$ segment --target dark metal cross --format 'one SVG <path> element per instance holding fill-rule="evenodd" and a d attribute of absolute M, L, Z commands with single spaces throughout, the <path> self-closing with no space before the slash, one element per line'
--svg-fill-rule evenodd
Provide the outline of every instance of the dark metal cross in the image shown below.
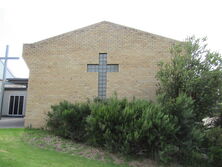
<path fill-rule="evenodd" d="M 9 47 L 7 44 L 6 48 L 5 57 L 0 57 L 0 60 L 6 60 L 4 61 L 3 72 L 3 76 L 0 76 L 0 78 L 3 77 L 1 83 L 2 81 L 1 85 L 0 100 L 0 120 L 2 116 L 3 105 L 4 93 L 4 88 L 6 80 L 7 64 L 7 60 L 12 59 L 19 59 L 19 57 L 8 57 L 8 53 Z"/>
<path fill-rule="evenodd" d="M 99 64 L 87 64 L 87 72 L 98 72 L 98 97 L 101 99 L 105 99 L 106 97 L 107 78 L 107 72 L 118 72 L 119 70 L 119 65 L 117 64 L 107 64 L 107 54 L 105 53 L 100 53 L 99 56 Z"/>

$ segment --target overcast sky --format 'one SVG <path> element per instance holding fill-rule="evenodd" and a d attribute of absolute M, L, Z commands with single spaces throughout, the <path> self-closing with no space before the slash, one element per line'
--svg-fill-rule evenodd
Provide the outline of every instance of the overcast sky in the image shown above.
<path fill-rule="evenodd" d="M 178 40 L 183 40 L 188 36 L 194 35 L 198 37 L 208 36 L 209 49 L 222 53 L 222 0 L 108 0 L 25 0 L 0 0 L 0 56 L 4 56 L 5 45 L 9 43 L 10 47 L 9 56 L 22 56 L 22 47 L 23 43 L 31 43 L 70 31 L 102 21 L 108 21 L 160 35 Z M 19 60 L 10 60 L 9 67 L 13 74 L 17 77 L 28 77 L 28 69 L 22 58 Z"/>

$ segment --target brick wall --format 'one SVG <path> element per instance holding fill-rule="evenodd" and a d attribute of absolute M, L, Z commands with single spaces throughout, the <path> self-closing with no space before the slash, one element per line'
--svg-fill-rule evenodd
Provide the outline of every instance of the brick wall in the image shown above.
<path fill-rule="evenodd" d="M 99 53 L 108 53 L 107 64 L 119 64 L 119 72 L 109 72 L 107 75 L 107 97 L 112 96 L 113 92 L 117 92 L 118 97 L 125 97 L 130 98 L 134 97 L 155 100 L 156 82 L 155 75 L 157 71 L 157 63 L 160 61 L 168 61 L 170 57 L 169 49 L 172 44 L 177 41 L 130 28 L 107 22 L 101 22 L 96 24 L 74 31 L 31 44 L 25 44 L 23 50 L 23 56 L 30 70 L 29 86 L 28 91 L 27 107 L 25 121 L 25 126 L 40 127 L 44 126 L 47 111 L 50 111 L 50 106 L 64 100 L 73 102 L 80 101 L 84 101 L 88 98 L 95 98 L 98 94 L 98 73 L 94 72 L 87 72 L 87 64 L 99 64 Z"/>

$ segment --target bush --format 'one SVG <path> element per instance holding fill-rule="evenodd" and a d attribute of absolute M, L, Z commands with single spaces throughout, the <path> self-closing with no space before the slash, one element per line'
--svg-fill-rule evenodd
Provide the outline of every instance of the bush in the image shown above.
<path fill-rule="evenodd" d="M 193 111 L 194 106 L 192 98 L 182 93 L 177 97 L 172 99 L 164 100 L 164 96 L 159 97 L 158 103 L 154 103 L 144 100 L 135 99 L 131 101 L 124 99 L 118 99 L 114 97 L 104 100 L 95 100 L 91 102 L 87 102 L 72 104 L 66 101 L 60 103 L 60 104 L 52 106 L 52 111 L 48 113 L 48 117 L 47 124 L 49 129 L 57 135 L 77 141 L 86 142 L 92 145 L 102 147 L 113 152 L 117 152 L 127 154 L 141 154 L 145 156 L 151 157 L 162 162 L 166 163 L 174 161 L 175 162 L 187 165 L 196 166 L 216 166 L 217 163 L 221 163 L 222 144 L 221 129 L 203 129 L 200 125 L 195 122 Z"/>
<path fill-rule="evenodd" d="M 201 153 L 198 149 L 203 139 L 203 135 L 201 131 L 201 126 L 196 123 L 194 117 L 194 103 L 191 97 L 188 97 L 186 94 L 182 93 L 175 98 L 171 98 L 165 99 L 164 100 L 165 96 L 161 96 L 159 95 L 158 101 L 162 106 L 164 112 L 173 117 L 174 122 L 177 129 L 175 133 L 173 134 L 174 136 L 173 140 L 174 142 L 173 146 L 172 144 L 164 148 L 161 155 L 163 155 L 168 154 L 168 150 L 172 150 L 175 149 L 177 150 L 174 155 L 174 160 L 178 161 L 179 162 L 191 162 L 192 158 L 196 160 L 197 162 L 197 158 L 194 158 L 194 156 L 197 157 Z M 191 156 L 193 153 L 193 157 L 192 156 Z"/>
<path fill-rule="evenodd" d="M 220 54 L 211 51 L 206 48 L 206 39 L 195 39 L 193 36 L 186 41 L 175 46 L 171 49 L 172 57 L 171 61 L 168 63 L 160 63 L 159 65 L 160 69 L 156 76 L 159 82 L 159 87 L 158 94 L 164 95 L 166 100 L 167 98 L 173 99 L 179 96 L 179 94 L 184 93 L 192 98 L 194 102 L 194 120 L 201 121 L 205 117 L 210 115 L 208 114 L 213 114 L 212 112 L 215 107 L 222 99 L 222 58 Z"/>
<path fill-rule="evenodd" d="M 208 157 L 208 160 L 209 166 L 217 167 L 221 166 L 222 162 L 222 129 L 218 127 L 214 127 L 216 128 L 213 128 L 205 130 L 205 139 L 203 143 L 202 148 L 204 148 L 205 153 Z"/>
<path fill-rule="evenodd" d="M 125 99 L 119 100 L 116 98 L 111 98 L 101 103 L 94 103 L 91 107 L 91 114 L 87 120 L 87 131 L 89 135 L 90 143 L 94 145 L 98 145 L 106 148 L 112 151 L 126 153 L 137 153 L 141 152 L 154 155 L 160 151 L 164 145 L 166 145 L 171 137 L 175 132 L 177 128 L 176 128 L 174 123 L 170 117 L 162 111 L 160 106 L 144 100 L 134 100 L 130 102 Z"/>
<path fill-rule="evenodd" d="M 84 141 L 86 136 L 86 132 L 85 128 L 86 124 L 86 119 L 87 117 L 90 113 L 89 103 L 80 103 L 72 104 L 66 101 L 64 101 L 57 105 L 52 106 L 52 112 L 49 112 L 48 115 L 47 125 L 49 129 L 55 133 L 55 134 L 66 138 L 70 138 L 79 141 Z"/>
<path fill-rule="evenodd" d="M 177 137 L 180 141 L 190 139 L 190 137 L 189 135 L 192 130 L 195 126 L 194 115 L 193 109 L 194 107 L 192 98 L 187 96 L 188 95 L 181 93 L 183 94 L 179 94 L 178 97 L 174 98 L 169 98 L 166 100 L 162 100 L 163 97 L 159 97 L 159 102 L 162 106 L 163 110 L 168 114 L 173 116 L 175 118 L 178 130 Z"/>
<path fill-rule="evenodd" d="M 186 41 L 178 44 L 173 47 L 171 51 L 172 57 L 170 62 L 166 63 L 160 63 L 159 65 L 160 69 L 156 76 L 159 82 L 157 93 L 159 97 L 158 101 L 162 106 L 168 115 L 173 116 L 178 130 L 175 135 L 175 144 L 164 147 L 163 154 L 168 154 L 169 150 L 179 149 L 175 157 L 173 158 L 186 165 L 199 166 L 215 165 L 220 162 L 221 165 L 221 147 L 213 142 L 205 142 L 211 139 L 207 135 L 216 137 L 218 133 L 211 129 L 207 130 L 202 127 L 202 119 L 215 114 L 218 115 L 218 110 L 221 114 L 219 104 L 222 99 L 222 58 L 220 54 L 206 49 L 206 39 L 196 39 L 192 37 Z M 222 126 L 222 113 L 219 120 L 218 118 L 217 126 Z"/>
<path fill-rule="evenodd" d="M 165 112 L 163 110 L 162 106 L 150 102 L 145 100 L 135 100 L 129 101 L 126 99 L 118 99 L 115 97 L 105 100 L 95 100 L 92 102 L 88 102 L 73 104 L 66 101 L 62 102 L 58 105 L 52 106 L 52 111 L 48 113 L 47 127 L 57 135 L 79 141 L 87 142 L 93 145 L 103 147 L 111 151 L 129 154 L 136 154 L 138 153 L 151 156 L 162 160 L 170 159 L 172 155 L 177 149 L 174 145 L 175 138 L 174 137 L 177 132 L 176 122 L 174 118 Z M 161 159 L 157 157 L 164 155 Z"/>

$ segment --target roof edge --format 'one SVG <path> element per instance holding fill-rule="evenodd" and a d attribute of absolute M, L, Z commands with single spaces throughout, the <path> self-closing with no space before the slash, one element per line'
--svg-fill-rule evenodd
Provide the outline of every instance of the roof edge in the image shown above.
<path fill-rule="evenodd" d="M 56 38 L 60 38 L 65 36 L 71 33 L 73 33 L 79 31 L 85 30 L 92 27 L 96 26 L 103 23 L 109 23 L 106 21 L 102 21 L 100 22 L 86 26 L 79 28 L 78 28 L 74 30 L 70 31 L 57 35 L 50 37 L 42 40 L 36 41 L 38 42 L 28 43 L 24 43 L 24 45 L 31 45 L 40 44 L 46 41 L 51 40 Z"/>
<path fill-rule="evenodd" d="M 146 34 L 149 34 L 153 36 L 157 36 L 157 37 L 166 39 L 171 40 L 177 42 L 183 42 L 181 41 L 167 37 L 163 36 L 148 32 L 138 29 L 134 28 L 119 24 L 108 21 L 104 21 L 106 20 L 102 21 L 101 21 L 97 23 L 86 26 L 70 31 L 69 31 L 65 33 L 61 33 L 63 34 L 53 36 L 36 42 L 30 43 L 24 43 L 24 45 L 36 45 L 41 44 L 47 41 L 51 41 L 52 39 L 56 39 L 64 37 L 72 33 L 80 31 L 84 31 L 88 30 L 88 29 L 96 26 L 102 24 L 110 24 L 121 27 L 131 30 L 139 32 Z"/>

